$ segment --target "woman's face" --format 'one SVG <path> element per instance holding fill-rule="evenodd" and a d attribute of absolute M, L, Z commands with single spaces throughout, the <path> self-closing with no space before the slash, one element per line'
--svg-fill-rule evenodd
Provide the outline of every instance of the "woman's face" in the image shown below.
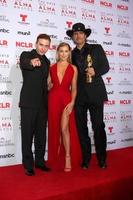
<path fill-rule="evenodd" d="M 68 46 L 66 45 L 61 47 L 60 47 L 58 51 L 58 57 L 59 61 L 68 61 L 70 57 L 70 51 Z"/>

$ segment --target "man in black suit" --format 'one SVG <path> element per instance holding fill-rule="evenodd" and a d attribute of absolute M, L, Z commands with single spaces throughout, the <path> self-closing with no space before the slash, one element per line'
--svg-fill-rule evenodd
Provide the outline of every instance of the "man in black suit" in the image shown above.
<path fill-rule="evenodd" d="M 25 174 L 30 176 L 34 175 L 34 162 L 32 150 L 32 142 L 34 136 L 35 156 L 35 167 L 40 169 L 44 171 L 49 171 L 49 168 L 46 167 L 44 163 L 45 148 L 46 142 L 46 135 L 47 113 L 47 81 L 49 69 L 50 62 L 45 55 L 49 48 L 51 40 L 49 36 L 45 34 L 41 34 L 37 37 L 36 44 L 36 49 L 29 51 L 25 51 L 21 53 L 20 60 L 20 66 L 22 73 L 23 79 L 23 83 L 20 95 L 20 101 L 19 105 L 21 109 L 21 124 L 22 146 L 22 160 L 25 171 Z"/>
<path fill-rule="evenodd" d="M 82 157 L 83 161 L 81 167 L 87 170 L 91 156 L 91 143 L 90 138 L 88 134 L 87 119 L 87 111 L 89 110 L 90 114 L 90 118 L 92 123 L 92 128 L 94 132 L 94 140 L 96 152 L 98 163 L 101 168 L 107 168 L 106 161 L 106 145 L 107 141 L 106 137 L 105 126 L 103 119 L 103 111 L 104 103 L 107 99 L 107 95 L 104 82 L 101 76 L 109 71 L 109 64 L 103 49 L 101 45 L 97 44 L 88 44 L 86 41 L 87 37 L 91 34 L 91 29 L 85 29 L 85 25 L 81 23 L 77 23 L 73 25 L 72 30 L 67 30 L 66 34 L 71 37 L 76 46 L 72 52 L 72 62 L 78 69 L 77 97 L 75 106 L 76 118 L 78 132 L 81 145 L 82 153 Z"/>

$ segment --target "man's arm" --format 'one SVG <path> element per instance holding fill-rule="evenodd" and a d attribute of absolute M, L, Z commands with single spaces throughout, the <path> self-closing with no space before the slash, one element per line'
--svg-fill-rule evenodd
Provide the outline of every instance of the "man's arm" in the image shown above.
<path fill-rule="evenodd" d="M 25 52 L 22 52 L 21 56 L 20 54 L 20 68 L 24 70 L 34 70 L 34 69 L 31 63 L 31 53 L 29 52 L 23 51 Z"/>
<path fill-rule="evenodd" d="M 107 59 L 106 55 L 101 45 L 97 45 L 96 49 L 97 53 L 98 60 L 95 62 L 99 62 L 95 64 L 99 67 L 96 67 L 96 70 L 94 67 L 95 71 L 95 75 L 98 76 L 99 76 L 103 75 L 109 71 L 109 63 Z"/>
<path fill-rule="evenodd" d="M 24 53 L 23 51 L 20 57 L 20 68 L 24 70 L 32 70 L 30 71 L 34 70 L 35 67 L 41 67 L 41 62 L 39 58 L 38 57 L 34 58 L 31 58 L 31 52 L 28 52 L 24 51 Z"/>

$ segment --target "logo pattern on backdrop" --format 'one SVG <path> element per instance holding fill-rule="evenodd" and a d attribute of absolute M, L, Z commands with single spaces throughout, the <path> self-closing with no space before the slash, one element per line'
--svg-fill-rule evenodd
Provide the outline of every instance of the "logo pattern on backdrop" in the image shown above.
<path fill-rule="evenodd" d="M 38 34 L 42 33 L 46 33 L 50 35 L 52 42 L 48 53 L 47 54 L 52 63 L 55 62 L 55 54 L 57 46 L 61 41 L 67 41 L 72 47 L 74 46 L 71 39 L 65 33 L 67 29 L 71 29 L 73 24 L 77 22 L 83 22 L 87 28 L 91 28 L 92 32 L 88 40 L 89 43 L 102 44 L 110 64 L 110 71 L 105 75 L 103 77 L 106 87 L 109 99 L 105 104 L 105 108 L 104 119 L 106 126 L 108 145 L 108 149 L 115 149 L 133 145 L 133 127 L 132 123 L 133 115 L 132 109 L 133 105 L 133 78 L 132 55 L 133 49 L 132 44 L 133 26 L 131 22 L 133 15 L 132 11 L 133 3 L 132 1 L 118 0 L 68 0 L 67 3 L 60 0 L 57 1 L 53 0 L 12 0 L 14 1 L 1 0 L 0 3 L 0 81 L 0 166 L 16 164 L 21 162 L 21 151 L 20 114 L 18 105 L 20 89 L 22 84 L 22 79 L 19 67 L 19 59 L 21 52 L 25 50 L 28 51 L 34 48 L 35 40 Z M 90 135 L 92 139 L 92 146 L 94 148 L 93 133 L 88 112 L 88 126 L 90 130 Z"/>

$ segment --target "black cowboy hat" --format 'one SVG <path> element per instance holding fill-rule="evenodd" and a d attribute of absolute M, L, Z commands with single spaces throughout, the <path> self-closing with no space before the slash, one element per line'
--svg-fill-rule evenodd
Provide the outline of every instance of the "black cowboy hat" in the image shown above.
<path fill-rule="evenodd" d="M 85 25 L 81 23 L 76 23 L 72 26 L 72 30 L 67 30 L 66 33 L 69 37 L 72 37 L 73 33 L 77 31 L 82 31 L 86 34 L 87 38 L 91 33 L 91 29 L 87 28 L 89 29 L 85 29 Z"/>

